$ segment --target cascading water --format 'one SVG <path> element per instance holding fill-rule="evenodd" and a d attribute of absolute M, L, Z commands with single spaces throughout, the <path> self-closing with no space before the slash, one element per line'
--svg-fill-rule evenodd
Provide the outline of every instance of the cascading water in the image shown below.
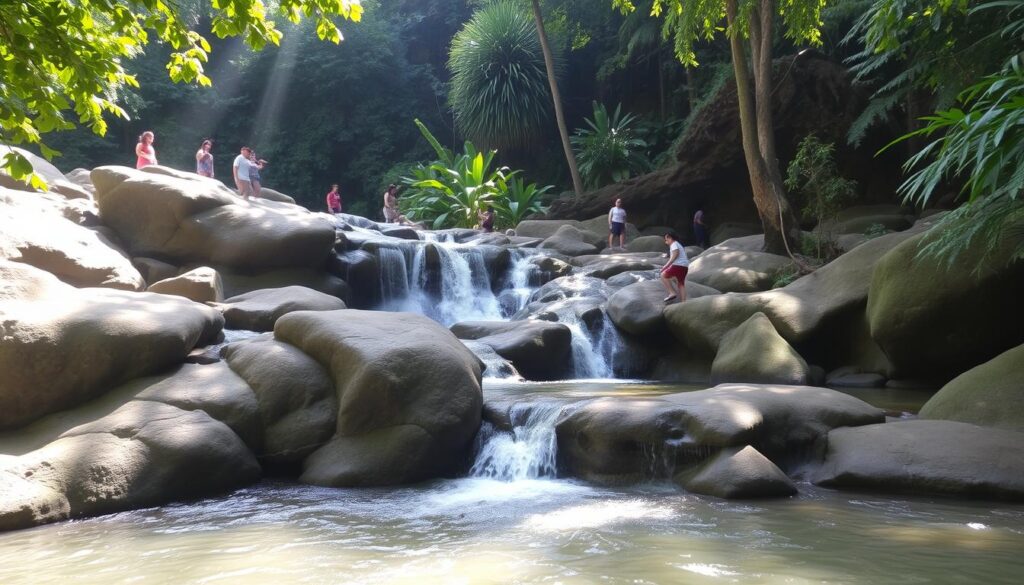
<path fill-rule="evenodd" d="M 405 253 L 400 249 L 381 247 L 378 251 L 380 266 L 381 298 L 386 304 L 409 297 L 408 271 Z"/>
<path fill-rule="evenodd" d="M 539 271 L 536 264 L 532 262 L 533 254 L 521 249 L 511 249 L 511 263 L 507 280 L 507 296 L 513 301 L 505 309 L 507 314 L 514 314 L 525 307 L 534 289 L 531 285 L 531 280 Z"/>
<path fill-rule="evenodd" d="M 555 431 L 555 423 L 565 403 L 554 401 L 548 401 L 514 406 L 510 414 L 513 424 L 512 432 L 492 430 L 483 438 L 469 476 L 512 481 L 527 479 L 552 478 L 556 476 L 556 465 L 557 445 Z"/>

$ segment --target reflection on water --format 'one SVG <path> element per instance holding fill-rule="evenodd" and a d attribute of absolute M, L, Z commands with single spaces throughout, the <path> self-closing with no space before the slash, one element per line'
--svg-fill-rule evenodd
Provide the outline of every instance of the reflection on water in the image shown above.
<path fill-rule="evenodd" d="M 654 485 L 625 489 L 598 488 L 564 480 L 501 481 L 463 478 L 398 489 L 332 489 L 269 483 L 240 491 L 229 497 L 119 514 L 0 535 L 0 582 L 8 585 L 50 583 L 369 583 L 725 583 L 1012 583 L 1019 576 L 1024 548 L 1024 507 L 963 504 L 948 501 L 900 500 L 838 493 L 802 485 L 800 497 L 781 501 L 733 503 L 681 493 L 670 487 Z"/>
<path fill-rule="evenodd" d="M 222 497 L 0 534 L 0 584 L 91 583 L 101 584 L 224 583 L 486 584 L 525 583 L 576 584 L 747 583 L 1017 583 L 1024 564 L 1024 506 L 889 497 L 835 492 L 801 483 L 799 496 L 790 499 L 737 503 L 682 493 L 672 485 L 650 484 L 625 488 L 603 488 L 572 481 L 508 473 L 515 481 L 475 477 L 385 489 L 334 489 L 268 482 Z M 540 384 L 486 384 L 487 400 L 539 400 L 562 402 L 609 395 L 654 395 L 698 388 L 633 382 L 595 380 Z"/>

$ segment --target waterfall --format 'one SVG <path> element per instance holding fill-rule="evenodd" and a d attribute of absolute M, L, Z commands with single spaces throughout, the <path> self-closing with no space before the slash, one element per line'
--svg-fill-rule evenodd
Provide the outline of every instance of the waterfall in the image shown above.
<path fill-rule="evenodd" d="M 405 253 L 400 249 L 381 247 L 378 251 L 380 264 L 381 298 L 384 304 L 390 305 L 403 300 L 409 296 L 408 270 Z"/>
<path fill-rule="evenodd" d="M 508 275 L 505 290 L 505 296 L 513 301 L 504 307 L 506 315 L 512 315 L 524 308 L 527 304 L 531 295 L 535 289 L 530 284 L 539 271 L 536 265 L 532 262 L 533 254 L 521 249 L 511 249 L 511 264 Z"/>
<path fill-rule="evenodd" d="M 557 447 L 555 424 L 564 404 L 556 401 L 550 401 L 513 406 L 510 415 L 513 425 L 512 432 L 492 430 L 482 441 L 469 474 L 474 477 L 484 477 L 510 481 L 525 479 L 552 478 L 556 476 L 557 467 L 556 463 Z"/>
<path fill-rule="evenodd" d="M 559 315 L 559 321 L 568 327 L 572 333 L 572 350 L 574 366 L 574 377 L 578 379 L 597 378 L 607 378 L 612 376 L 611 369 L 600 351 L 595 347 L 595 343 L 585 325 L 577 319 L 575 315 L 570 312 L 564 320 L 563 315 Z"/>

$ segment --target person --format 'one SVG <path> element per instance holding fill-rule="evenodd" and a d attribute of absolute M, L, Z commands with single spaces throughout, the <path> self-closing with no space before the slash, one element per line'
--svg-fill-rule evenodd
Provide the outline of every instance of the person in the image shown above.
<path fill-rule="evenodd" d="M 326 194 L 326 202 L 329 213 L 334 214 L 342 213 L 342 207 L 338 184 L 332 184 L 331 190 Z"/>
<path fill-rule="evenodd" d="M 397 186 L 394 184 L 390 184 L 383 195 L 383 211 L 385 223 L 399 223 L 400 215 L 397 203 Z"/>
<path fill-rule="evenodd" d="M 615 200 L 615 204 L 610 210 L 608 217 L 609 228 L 608 247 L 612 248 L 614 237 L 618 235 L 620 248 L 624 247 L 625 238 L 626 212 L 622 206 L 622 199 L 620 198 Z"/>
<path fill-rule="evenodd" d="M 212 145 L 211 139 L 205 139 L 202 143 L 200 148 L 196 154 L 196 173 L 202 176 L 212 178 L 214 177 L 214 161 L 213 156 L 210 152 Z"/>
<path fill-rule="evenodd" d="M 678 298 L 680 302 L 686 301 L 685 281 L 688 270 L 689 261 L 685 251 L 676 234 L 670 231 L 664 237 L 665 244 L 669 246 L 669 257 L 667 262 L 660 272 L 661 281 L 669 295 L 663 299 L 667 304 Z M 675 280 L 678 293 L 673 289 L 671 281 Z"/>
<path fill-rule="evenodd" d="M 708 246 L 706 225 L 704 221 L 704 213 L 702 208 L 699 208 L 694 215 L 693 220 L 693 228 L 696 242 L 696 245 L 706 249 Z"/>
<path fill-rule="evenodd" d="M 489 205 L 486 211 L 479 211 L 478 218 L 480 221 L 480 228 L 486 233 L 490 233 L 494 231 L 494 224 L 495 214 L 493 206 Z"/>
<path fill-rule="evenodd" d="M 145 131 L 139 136 L 139 140 L 136 146 L 136 151 L 137 159 L 136 168 L 140 169 L 146 166 L 158 164 L 153 143 L 155 139 L 155 134 L 151 131 Z"/>
<path fill-rule="evenodd" d="M 250 182 L 254 198 L 260 198 L 261 182 L 260 173 L 263 168 L 267 164 L 266 160 L 258 158 L 254 151 L 250 151 L 249 156 L 249 161 L 251 164 L 249 171 Z"/>
<path fill-rule="evenodd" d="M 240 150 L 240 154 L 235 157 L 233 164 L 233 172 L 234 180 L 240 196 L 244 199 L 247 199 L 253 195 L 253 188 L 250 179 L 250 172 L 252 168 L 252 164 L 249 159 L 252 152 L 248 146 L 243 146 Z"/>

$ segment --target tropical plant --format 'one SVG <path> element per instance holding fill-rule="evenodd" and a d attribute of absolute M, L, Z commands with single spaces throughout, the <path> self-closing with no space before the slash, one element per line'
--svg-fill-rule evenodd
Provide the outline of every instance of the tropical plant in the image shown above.
<path fill-rule="evenodd" d="M 776 20 L 784 27 L 784 36 L 794 41 L 820 45 L 822 0 L 710 0 L 698 2 L 683 0 L 652 0 L 651 15 L 665 17 L 664 33 L 673 36 L 676 56 L 685 65 L 696 66 L 695 42 L 709 40 L 724 29 L 729 40 L 736 85 L 743 148 L 754 199 L 765 233 L 765 250 L 777 253 L 791 253 L 790 242 L 799 231 L 791 208 L 784 195 L 775 142 L 772 112 L 772 49 Z M 633 0 L 612 0 L 613 6 L 628 14 L 637 8 Z M 747 49 L 742 42 L 749 39 L 750 64 L 748 69 Z M 728 27 L 720 26 L 724 18 Z"/>
<path fill-rule="evenodd" d="M 191 28 L 197 20 L 194 6 L 186 8 L 180 3 L 149 0 L 27 0 L 0 4 L 0 142 L 36 145 L 47 158 L 59 154 L 42 142 L 45 133 L 74 128 L 78 124 L 90 127 L 98 136 L 106 133 L 105 113 L 124 118 L 127 112 L 117 103 L 121 91 L 138 85 L 136 78 L 125 70 L 125 63 L 144 49 L 152 35 L 172 48 L 166 67 L 172 80 L 210 85 L 211 81 L 203 69 L 211 48 L 207 39 Z M 256 51 L 268 44 L 278 44 L 282 36 L 260 0 L 232 0 L 203 7 L 212 17 L 212 33 L 221 38 L 241 36 Z M 279 16 L 298 23 L 304 17 L 314 17 L 318 36 L 336 43 L 342 39 L 334 17 L 359 21 L 363 10 L 359 0 L 281 0 L 273 4 Z M 11 149 L 0 160 L 0 167 L 19 179 L 29 180 L 38 187 L 45 186 L 24 157 Z"/>
<path fill-rule="evenodd" d="M 546 213 L 547 208 L 542 202 L 552 186 L 539 187 L 534 183 L 527 184 L 521 177 L 514 177 L 506 183 L 506 190 L 496 194 L 493 200 L 493 204 L 497 217 L 497 223 L 499 227 L 514 227 L 531 215 Z"/>
<path fill-rule="evenodd" d="M 905 169 L 913 172 L 901 186 L 899 191 L 908 201 L 924 207 L 942 183 L 948 179 L 962 180 L 966 203 L 943 218 L 944 229 L 940 236 L 922 250 L 923 254 L 944 258 L 951 263 L 960 252 L 974 245 L 984 246 L 987 255 L 1003 245 L 1013 246 L 1009 261 L 1024 259 L 1024 150 L 1024 64 L 1020 50 L 1024 40 L 1024 0 L 1005 0 L 979 5 L 970 12 L 997 11 L 1003 14 L 1007 25 L 992 33 L 1014 41 L 1013 52 L 998 71 L 985 77 L 961 93 L 958 99 L 959 106 L 924 118 L 925 126 L 900 138 L 897 142 L 922 137 L 933 140 L 906 162 Z"/>
<path fill-rule="evenodd" d="M 619 104 L 610 116 L 604 105 L 594 101 L 593 106 L 593 118 L 585 118 L 586 128 L 578 129 L 572 139 L 580 165 L 580 171 L 588 187 L 597 188 L 610 183 L 622 181 L 632 176 L 650 170 L 651 164 L 645 153 L 648 145 L 645 141 L 637 137 L 632 127 L 637 118 L 631 114 L 622 114 Z"/>
<path fill-rule="evenodd" d="M 469 140 L 495 147 L 519 146 L 528 142 L 548 119 L 550 102 L 544 57 L 534 24 L 526 11 L 514 0 L 498 0 L 479 9 L 452 40 L 448 66 L 452 73 L 449 101 L 454 111 L 457 126 Z"/>
<path fill-rule="evenodd" d="M 787 170 L 786 187 L 802 196 L 804 203 L 801 212 L 805 220 L 813 221 L 817 227 L 813 247 L 817 258 L 827 258 L 835 255 L 834 236 L 831 232 L 830 227 L 844 205 L 855 196 L 856 182 L 844 178 L 839 175 L 834 158 L 834 143 L 824 143 L 812 133 L 802 140 L 794 157 Z M 811 249 L 805 246 L 804 252 L 809 253 Z"/>

